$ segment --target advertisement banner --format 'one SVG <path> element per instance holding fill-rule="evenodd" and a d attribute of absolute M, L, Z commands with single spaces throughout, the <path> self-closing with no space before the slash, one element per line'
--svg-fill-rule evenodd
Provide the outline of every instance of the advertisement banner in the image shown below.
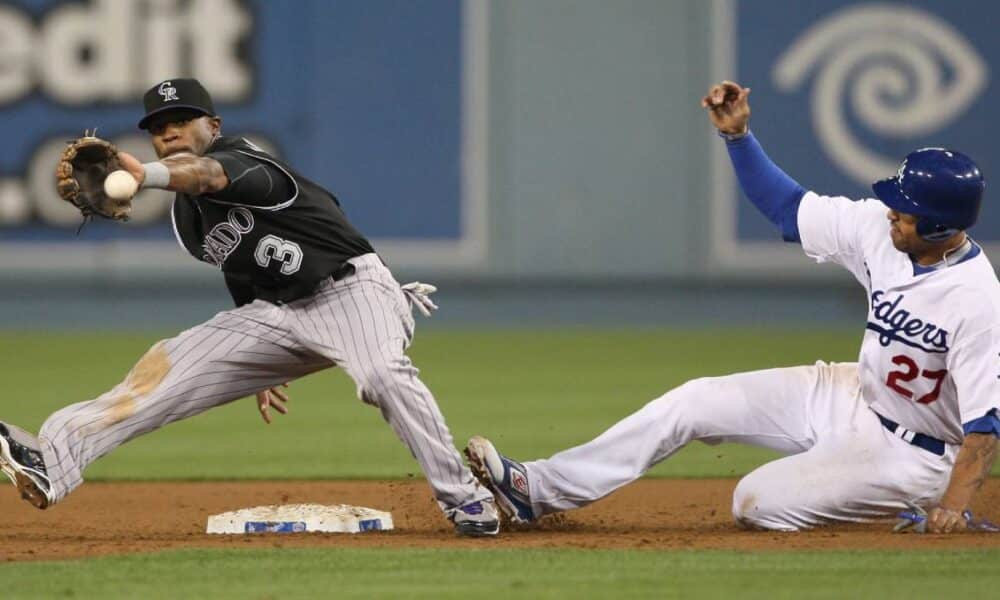
<path fill-rule="evenodd" d="M 1000 62 L 1000 42 L 990 24 L 994 14 L 1000 17 L 1000 6 L 971 0 L 956 0 L 946 3 L 924 0 L 895 3 L 824 0 L 795 4 L 792 11 L 787 3 L 716 0 L 714 15 L 718 38 L 725 40 L 716 59 L 716 77 L 736 80 L 751 89 L 752 129 L 774 162 L 806 188 L 827 195 L 841 195 L 856 199 L 872 197 L 871 182 L 894 175 L 904 155 L 921 147 L 950 147 L 974 157 L 988 180 L 988 193 L 979 224 L 971 230 L 973 237 L 987 245 L 1000 243 L 1000 211 L 990 200 L 993 177 L 1000 177 L 1000 151 L 993 141 L 1000 130 L 1000 123 L 988 117 L 991 101 L 999 90 L 996 69 Z M 716 145 L 715 170 L 716 180 L 714 226 L 715 258 L 724 266 L 752 269 L 776 264 L 806 264 L 798 248 L 784 248 L 773 225 L 761 216 L 737 188 L 722 143 Z"/>
<path fill-rule="evenodd" d="M 135 127 L 142 112 L 141 96 L 153 83 L 174 77 L 196 77 L 206 85 L 223 120 L 223 134 L 242 135 L 276 154 L 338 196 L 349 217 L 394 264 L 475 265 L 484 252 L 484 200 L 485 4 L 480 0 L 430 0 L 418 3 L 401 0 L 88 0 L 70 2 L 0 1 L 0 120 L 5 142 L 0 148 L 0 250 L 6 270 L 91 269 L 122 267 L 150 260 L 179 269 L 198 268 L 175 244 L 168 214 L 173 193 L 149 190 L 137 196 L 132 220 L 125 225 L 94 221 L 77 234 L 79 213 L 55 195 L 53 169 L 65 142 L 90 130 L 148 161 L 155 158 L 147 135 Z"/>

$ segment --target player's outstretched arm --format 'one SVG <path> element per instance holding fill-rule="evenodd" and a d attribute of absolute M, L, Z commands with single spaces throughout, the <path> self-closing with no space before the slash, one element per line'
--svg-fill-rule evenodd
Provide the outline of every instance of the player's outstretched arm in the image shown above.
<path fill-rule="evenodd" d="M 966 528 L 965 518 L 962 514 L 969 506 L 974 497 L 989 475 L 998 452 L 998 438 L 991 433 L 970 433 L 965 438 L 956 460 L 948 487 L 943 496 L 939 505 L 931 510 L 928 517 L 928 530 L 937 533 L 946 533 Z"/>
<path fill-rule="evenodd" d="M 798 207 L 806 190 L 774 164 L 748 129 L 750 111 L 748 100 L 750 90 L 730 81 L 724 81 L 711 87 L 701 101 L 701 105 L 706 109 L 710 120 L 726 140 L 728 152 L 740 185 L 744 193 L 765 217 L 780 228 L 785 241 L 800 241 L 798 229 Z"/>
<path fill-rule="evenodd" d="M 213 158 L 196 156 L 192 154 L 182 154 L 168 157 L 156 162 L 145 165 L 128 153 L 120 152 L 119 157 L 122 167 L 134 176 L 140 187 L 151 187 L 194 195 L 211 194 L 222 190 L 230 183 L 221 164 Z"/>

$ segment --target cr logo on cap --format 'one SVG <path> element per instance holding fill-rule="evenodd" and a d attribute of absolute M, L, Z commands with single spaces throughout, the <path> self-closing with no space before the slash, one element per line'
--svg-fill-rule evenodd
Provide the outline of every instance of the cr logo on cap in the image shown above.
<path fill-rule="evenodd" d="M 159 86 L 158 91 L 159 95 L 163 96 L 163 101 L 166 102 L 179 100 L 176 94 L 177 91 L 175 87 L 172 87 L 172 81 L 165 81 Z"/>

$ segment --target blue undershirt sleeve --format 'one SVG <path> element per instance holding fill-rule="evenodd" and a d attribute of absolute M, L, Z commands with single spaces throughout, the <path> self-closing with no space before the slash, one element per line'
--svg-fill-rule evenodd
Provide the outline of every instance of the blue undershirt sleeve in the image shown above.
<path fill-rule="evenodd" d="M 741 188 L 745 194 L 764 216 L 780 228 L 784 242 L 800 242 L 797 219 L 799 205 L 806 191 L 801 185 L 786 174 L 770 159 L 751 132 L 742 138 L 726 142 L 728 152 Z"/>
<path fill-rule="evenodd" d="M 1000 418 L 998 418 L 997 409 L 993 409 L 984 416 L 963 424 L 963 429 L 965 434 L 975 433 L 992 434 L 1000 438 Z"/>

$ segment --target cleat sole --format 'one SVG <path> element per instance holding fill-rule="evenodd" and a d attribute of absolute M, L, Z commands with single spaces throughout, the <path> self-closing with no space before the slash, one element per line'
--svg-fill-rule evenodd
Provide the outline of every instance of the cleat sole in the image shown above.
<path fill-rule="evenodd" d="M 18 490 L 22 498 L 37 508 L 45 510 L 49 505 L 49 499 L 45 492 L 39 488 L 32 478 L 6 458 L 10 453 L 10 446 L 4 438 L 0 435 L 0 469 L 11 481 Z"/>
<path fill-rule="evenodd" d="M 500 525 L 499 521 L 485 523 L 481 522 L 468 522 L 455 525 L 456 534 L 463 537 L 490 537 L 497 536 L 500 530 Z"/>

